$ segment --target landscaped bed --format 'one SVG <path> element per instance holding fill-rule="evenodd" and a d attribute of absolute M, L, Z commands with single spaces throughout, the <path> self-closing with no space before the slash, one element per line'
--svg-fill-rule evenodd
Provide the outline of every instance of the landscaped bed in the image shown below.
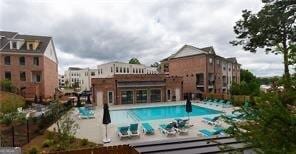
<path fill-rule="evenodd" d="M 72 138 L 70 142 L 72 144 L 67 145 L 67 147 L 60 146 L 62 145 L 57 143 L 56 143 L 55 139 L 57 136 L 56 134 L 46 131 L 44 134 L 36 137 L 32 140 L 31 140 L 29 144 L 24 145 L 22 148 L 23 153 L 29 153 L 34 151 L 47 153 L 52 152 L 64 150 L 69 150 L 85 148 L 98 147 L 103 146 L 88 141 L 87 139 L 82 139 Z"/>

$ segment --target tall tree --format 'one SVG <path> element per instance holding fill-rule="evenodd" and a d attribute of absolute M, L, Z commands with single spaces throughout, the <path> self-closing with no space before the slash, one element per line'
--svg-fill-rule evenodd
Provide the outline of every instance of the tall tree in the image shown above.
<path fill-rule="evenodd" d="M 296 14 L 296 0 L 261 0 L 265 4 L 260 11 L 256 13 L 252 13 L 251 11 L 245 10 L 242 11 L 242 19 L 239 20 L 234 27 L 234 31 L 236 35 L 236 40 L 229 42 L 235 46 L 238 45 L 242 45 L 244 50 L 252 52 L 256 52 L 259 48 L 264 49 L 266 53 L 282 54 L 284 61 L 284 76 L 285 80 L 290 81 L 289 64 L 290 66 L 289 59 L 296 52 L 293 46 L 295 46 L 296 36 L 296 28 L 295 24 Z M 290 87 L 289 82 L 285 82 L 286 84 L 284 85 L 286 89 Z"/>
<path fill-rule="evenodd" d="M 139 60 L 138 59 L 134 57 L 135 58 L 131 58 L 129 61 L 129 64 L 141 64 Z"/>
<path fill-rule="evenodd" d="M 157 62 L 156 62 L 152 64 L 151 63 L 151 67 L 157 67 L 157 68 L 161 65 Z"/>

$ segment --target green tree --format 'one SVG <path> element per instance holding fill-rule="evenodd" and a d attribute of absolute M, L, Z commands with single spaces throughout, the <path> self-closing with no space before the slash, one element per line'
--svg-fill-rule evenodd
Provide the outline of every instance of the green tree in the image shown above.
<path fill-rule="evenodd" d="M 4 79 L 6 80 L 1 80 L 0 84 L 1 86 L 1 90 L 3 91 L 10 92 L 14 92 L 15 88 L 12 84 L 11 80 L 10 80 Z"/>
<path fill-rule="evenodd" d="M 258 48 L 265 49 L 266 53 L 282 54 L 284 61 L 284 77 L 288 82 L 284 85 L 286 89 L 290 87 L 289 80 L 290 82 L 289 64 L 290 66 L 289 59 L 296 52 L 294 48 L 296 39 L 296 29 L 295 25 L 296 13 L 296 0 L 261 0 L 264 4 L 263 8 L 257 13 L 252 13 L 251 11 L 245 10 L 242 11 L 242 19 L 239 20 L 234 27 L 234 31 L 236 35 L 236 40 L 229 42 L 235 46 L 238 45 L 242 45 L 244 50 L 252 52 L 256 52 Z"/>
<path fill-rule="evenodd" d="M 250 107 L 244 107 L 238 110 L 238 112 L 242 113 L 247 121 L 238 123 L 231 119 L 224 117 L 231 126 L 227 131 L 229 133 L 239 139 L 245 140 L 252 146 L 261 149 L 257 152 L 262 153 L 294 153 L 296 150 L 296 114 L 295 116 L 296 110 L 287 108 L 283 103 L 284 99 L 288 95 L 280 93 L 274 91 L 270 93 L 263 93 L 255 102 L 256 106 Z M 294 93 L 289 96 L 295 95 L 295 91 Z"/>
<path fill-rule="evenodd" d="M 156 62 L 152 64 L 151 63 L 151 67 L 157 67 L 157 68 L 161 65 L 157 62 Z"/>
<path fill-rule="evenodd" d="M 22 99 L 22 97 L 12 93 L 4 92 L 0 92 L 1 97 L 0 100 L 0 112 L 4 114 L 12 112 L 16 112 L 18 107 L 24 107 L 25 105 L 25 101 L 23 97 Z"/>
<path fill-rule="evenodd" d="M 141 64 L 140 61 L 136 58 L 132 58 L 129 60 L 129 64 Z"/>
<path fill-rule="evenodd" d="M 60 144 L 60 148 L 65 149 L 71 144 L 71 141 L 76 133 L 79 126 L 76 122 L 72 117 L 73 113 L 70 111 L 65 114 L 56 122 L 58 130 L 58 143 Z"/>
<path fill-rule="evenodd" d="M 242 69 L 240 71 L 240 79 L 241 81 L 250 82 L 256 80 L 256 76 L 248 70 Z"/>
<path fill-rule="evenodd" d="M 255 75 L 254 75 L 250 72 L 247 70 L 241 69 L 240 74 L 240 80 L 241 80 L 240 84 L 234 83 L 231 85 L 230 92 L 233 95 L 246 95 L 257 96 L 260 92 L 260 85 Z"/>

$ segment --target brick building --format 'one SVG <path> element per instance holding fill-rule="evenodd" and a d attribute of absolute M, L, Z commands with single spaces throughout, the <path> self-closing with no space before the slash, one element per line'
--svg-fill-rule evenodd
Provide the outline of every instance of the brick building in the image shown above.
<path fill-rule="evenodd" d="M 163 74 L 117 74 L 110 78 L 92 78 L 92 90 L 94 102 L 97 106 L 106 102 L 110 104 L 126 104 L 149 103 L 155 102 L 176 101 L 183 99 L 182 92 L 182 77 L 167 77 Z"/>
<path fill-rule="evenodd" d="M 58 85 L 58 62 L 53 41 L 51 37 L 46 36 L 24 35 L 14 32 L 0 31 L 0 80 L 6 79 L 11 80 L 13 85 L 17 88 L 17 91 L 27 99 L 32 99 L 36 95 L 46 99 L 52 98 Z"/>
<path fill-rule="evenodd" d="M 168 76 L 183 76 L 183 96 L 189 96 L 194 99 L 203 95 L 207 95 L 212 93 L 221 94 L 229 94 L 230 87 L 233 82 L 238 83 L 240 82 L 240 64 L 236 60 L 236 58 L 225 58 L 215 54 L 214 47 L 198 48 L 189 45 L 185 45 L 175 53 L 161 61 L 160 71 Z"/>

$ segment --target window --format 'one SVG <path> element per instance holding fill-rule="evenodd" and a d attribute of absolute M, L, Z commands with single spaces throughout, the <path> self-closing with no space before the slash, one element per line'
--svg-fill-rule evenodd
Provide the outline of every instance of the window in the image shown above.
<path fill-rule="evenodd" d="M 20 57 L 19 60 L 19 64 L 21 65 L 25 65 L 25 57 Z"/>
<path fill-rule="evenodd" d="M 118 67 L 116 67 L 116 71 L 118 74 Z"/>
<path fill-rule="evenodd" d="M 5 65 L 10 65 L 11 63 L 11 61 L 10 56 L 6 56 L 5 55 L 4 60 Z"/>
<path fill-rule="evenodd" d="M 159 89 L 154 89 L 150 91 L 151 95 L 150 94 L 151 100 L 151 102 L 161 102 L 161 90 Z"/>
<path fill-rule="evenodd" d="M 120 73 L 122 73 L 122 68 L 120 66 Z"/>
<path fill-rule="evenodd" d="M 26 81 L 26 72 L 20 72 L 20 80 L 22 81 Z"/>
<path fill-rule="evenodd" d="M 33 72 L 32 75 L 32 82 L 36 83 L 37 82 L 41 82 L 41 72 Z M 73 78 L 72 81 L 73 83 Z"/>
<path fill-rule="evenodd" d="M 129 68 L 127 68 L 127 73 L 129 73 Z"/>
<path fill-rule="evenodd" d="M 91 72 L 91 76 L 95 76 L 95 72 Z"/>
<path fill-rule="evenodd" d="M 113 68 L 111 66 L 111 72 L 113 72 Z"/>
<path fill-rule="evenodd" d="M 133 91 L 121 91 L 121 103 L 124 104 L 133 104 Z"/>
<path fill-rule="evenodd" d="M 136 102 L 139 103 L 147 103 L 147 90 L 137 90 L 136 93 Z"/>
<path fill-rule="evenodd" d="M 213 63 L 213 59 L 211 58 L 209 58 L 209 63 L 212 64 Z"/>
<path fill-rule="evenodd" d="M 11 72 L 5 72 L 5 79 L 10 80 L 11 80 Z"/>
<path fill-rule="evenodd" d="M 12 42 L 12 49 L 17 49 L 17 42 Z"/>
<path fill-rule="evenodd" d="M 218 58 L 216 61 L 217 66 L 218 65 L 220 65 L 220 62 Z"/>
<path fill-rule="evenodd" d="M 39 57 L 33 57 L 33 65 L 39 66 Z"/>
<path fill-rule="evenodd" d="M 108 103 L 113 103 L 113 93 L 114 92 L 110 91 L 108 93 Z"/>
<path fill-rule="evenodd" d="M 123 68 L 123 72 L 126 73 L 126 68 Z"/>
<path fill-rule="evenodd" d="M 27 50 L 33 50 L 33 44 L 31 42 L 28 47 L 30 48 Z"/>
<path fill-rule="evenodd" d="M 135 73 L 135 69 L 133 67 L 133 73 Z"/>

